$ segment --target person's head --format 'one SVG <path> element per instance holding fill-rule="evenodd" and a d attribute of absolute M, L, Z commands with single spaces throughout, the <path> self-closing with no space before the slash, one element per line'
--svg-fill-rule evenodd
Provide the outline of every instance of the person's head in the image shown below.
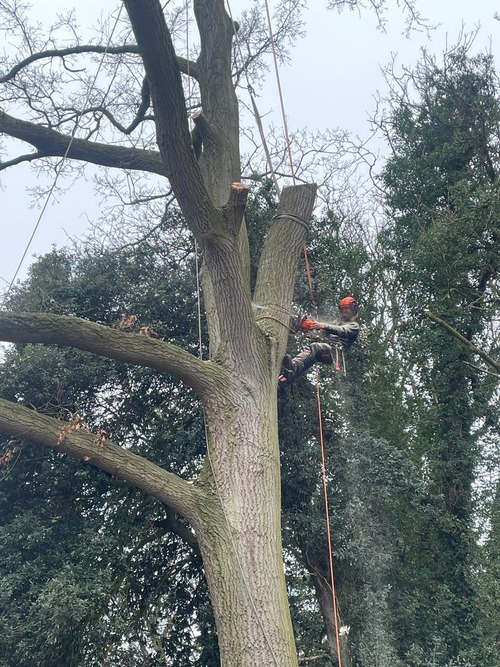
<path fill-rule="evenodd" d="M 352 321 L 356 319 L 358 311 L 358 306 L 356 300 L 350 296 L 345 296 L 339 303 L 339 308 L 340 314 L 343 320 L 348 321 Z"/>

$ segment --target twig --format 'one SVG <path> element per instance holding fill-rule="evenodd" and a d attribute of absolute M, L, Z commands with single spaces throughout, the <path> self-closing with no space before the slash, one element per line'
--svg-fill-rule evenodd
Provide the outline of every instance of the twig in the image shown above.
<path fill-rule="evenodd" d="M 500 379 L 500 374 L 489 371 L 488 370 L 470 362 L 464 361 L 464 365 L 465 364 L 485 374 L 490 375 L 495 378 Z"/>

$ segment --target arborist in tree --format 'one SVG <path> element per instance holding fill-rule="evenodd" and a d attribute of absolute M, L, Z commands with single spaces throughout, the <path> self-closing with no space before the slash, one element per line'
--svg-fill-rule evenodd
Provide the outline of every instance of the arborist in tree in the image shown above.
<path fill-rule="evenodd" d="M 356 320 L 358 309 L 357 301 L 352 296 L 346 296 L 339 302 L 340 322 L 336 323 L 324 323 L 308 318 L 299 319 L 296 325 L 296 331 L 310 332 L 322 340 L 312 342 L 293 358 L 288 354 L 284 356 L 282 373 L 279 378 L 280 387 L 292 382 L 306 371 L 316 362 L 331 364 L 335 362 L 337 369 L 340 369 L 339 356 L 356 341 L 359 333 L 359 326 Z"/>

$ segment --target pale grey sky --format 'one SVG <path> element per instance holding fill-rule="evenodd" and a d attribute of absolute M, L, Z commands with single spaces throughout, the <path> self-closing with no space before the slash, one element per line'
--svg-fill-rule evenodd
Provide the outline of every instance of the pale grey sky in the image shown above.
<path fill-rule="evenodd" d="M 374 106 L 374 96 L 377 90 L 383 92 L 385 86 L 381 70 L 396 52 L 399 64 L 412 65 L 417 61 L 422 46 L 439 55 L 445 50 L 446 44 L 454 44 L 463 26 L 468 33 L 480 24 L 481 29 L 476 40 L 477 51 L 491 47 L 495 54 L 500 47 L 500 22 L 493 19 L 498 6 L 497 0 L 417 0 L 422 15 L 428 18 L 431 24 L 441 24 L 429 37 L 425 32 L 413 32 L 409 39 L 404 36 L 404 22 L 396 0 L 388 0 L 386 32 L 377 29 L 375 16 L 369 12 L 346 11 L 341 14 L 326 10 L 327 0 L 312 0 L 306 13 L 307 35 L 293 50 L 291 65 L 280 70 L 289 128 L 293 130 L 304 128 L 311 130 L 339 127 L 365 138 L 369 133 L 368 117 Z M 34 181 L 28 165 L 20 165 L 0 174 L 3 242 L 0 248 L 0 287 L 11 282 L 40 214 L 39 208 L 30 208 L 25 191 L 25 185 Z M 23 277 L 35 254 L 44 254 L 54 245 L 65 245 L 69 238 L 80 237 L 88 226 L 88 218 L 96 218 L 99 202 L 91 195 L 91 185 L 79 180 L 59 202 L 52 201 L 45 212 L 18 277 Z M 96 25 L 100 16 L 118 7 L 116 0 L 87 0 L 78 4 L 77 15 L 81 26 Z M 264 121 L 279 124 L 279 105 L 273 71 L 271 69 L 266 87 L 260 92 L 258 101 L 261 112 L 274 110 Z M 48 22 L 58 13 L 74 7 L 74 0 L 46 0 L 33 7 L 39 19 Z M 248 7 L 253 0 L 231 0 L 232 15 L 237 18 L 240 7 Z M 272 9 L 274 2 L 269 0 Z"/>

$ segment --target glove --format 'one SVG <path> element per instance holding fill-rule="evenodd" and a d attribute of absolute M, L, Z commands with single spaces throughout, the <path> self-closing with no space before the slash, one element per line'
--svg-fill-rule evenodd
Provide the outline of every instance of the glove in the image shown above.
<path fill-rule="evenodd" d="M 319 328 L 318 326 L 319 324 L 316 320 L 307 318 L 301 322 L 300 327 L 301 330 L 307 331 Z"/>

